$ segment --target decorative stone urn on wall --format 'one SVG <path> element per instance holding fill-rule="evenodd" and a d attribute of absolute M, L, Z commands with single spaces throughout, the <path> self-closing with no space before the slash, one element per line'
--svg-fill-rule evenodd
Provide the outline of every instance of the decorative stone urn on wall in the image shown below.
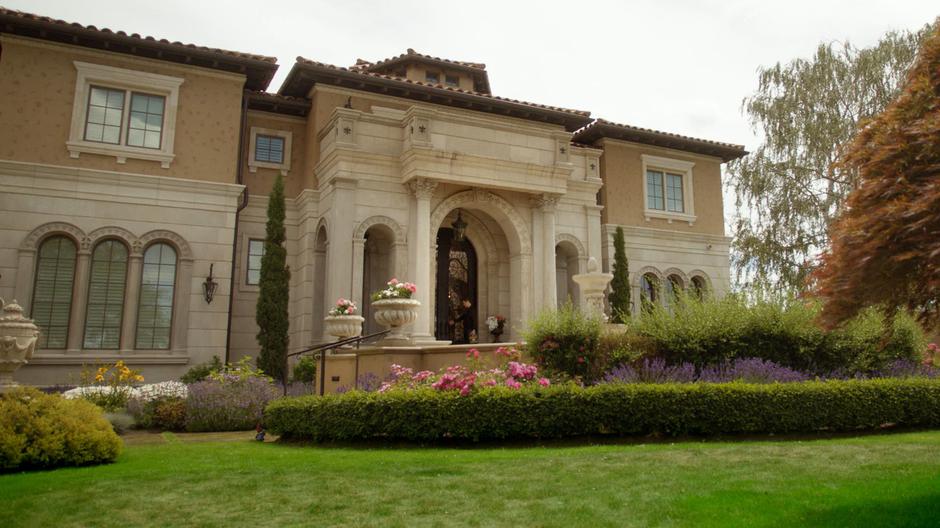
<path fill-rule="evenodd" d="M 410 337 L 402 332 L 402 327 L 412 324 L 416 320 L 418 309 L 421 303 L 417 299 L 404 298 L 382 299 L 373 301 L 371 305 L 373 309 L 376 322 L 391 331 L 384 339 L 385 341 L 410 342 Z"/>
<path fill-rule="evenodd" d="M 605 310 L 605 292 L 609 284 L 613 278 L 613 274 L 599 272 L 597 260 L 593 257 L 588 259 L 587 268 L 587 273 L 575 275 L 571 278 L 579 285 L 583 300 L 582 305 L 585 312 L 601 317 L 605 323 L 608 319 Z"/>
<path fill-rule="evenodd" d="M 326 333 L 340 340 L 361 335 L 364 318 L 358 315 L 329 315 L 324 318 Z"/>
<path fill-rule="evenodd" d="M 24 317 L 22 308 L 14 301 L 6 305 L 0 298 L 0 306 L 2 306 L 2 315 L 0 315 L 0 393 L 6 392 L 17 386 L 13 379 L 13 373 L 32 358 L 39 335 L 39 329 L 32 320 Z"/>

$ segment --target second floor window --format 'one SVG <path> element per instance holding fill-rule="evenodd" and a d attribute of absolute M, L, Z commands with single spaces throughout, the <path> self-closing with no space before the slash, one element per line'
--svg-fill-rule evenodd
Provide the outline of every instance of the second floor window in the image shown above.
<path fill-rule="evenodd" d="M 255 144 L 255 161 L 269 163 L 282 164 L 284 161 L 284 153 L 285 139 L 282 137 L 269 135 L 257 134 Z"/>
<path fill-rule="evenodd" d="M 648 209 L 684 213 L 684 203 L 682 175 L 656 170 L 647 170 L 646 176 L 647 180 L 647 205 Z"/>
<path fill-rule="evenodd" d="M 165 100 L 164 96 L 141 93 L 97 86 L 90 86 L 86 118 L 84 139 L 87 141 L 153 149 L 161 149 Z M 129 110 L 127 104 L 130 100 Z"/>
<path fill-rule="evenodd" d="M 445 84 L 449 87 L 458 87 L 459 83 L 459 80 L 457 76 L 447 75 L 445 77 Z"/>
<path fill-rule="evenodd" d="M 426 71 L 426 82 L 432 84 L 439 84 L 440 80 L 439 74 L 438 72 Z"/>

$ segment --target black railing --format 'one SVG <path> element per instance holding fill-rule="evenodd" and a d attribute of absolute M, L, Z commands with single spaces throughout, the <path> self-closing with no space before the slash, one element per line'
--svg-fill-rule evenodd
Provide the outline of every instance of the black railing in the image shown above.
<path fill-rule="evenodd" d="M 357 336 L 341 339 L 334 342 L 319 345 L 288 354 L 288 358 L 307 353 L 313 352 L 316 359 L 319 354 L 320 366 L 320 377 L 318 391 L 320 396 L 324 395 L 325 385 L 325 375 L 326 353 L 331 350 L 354 345 L 356 350 L 360 348 L 361 343 L 367 340 L 389 334 L 390 328 L 382 331 L 364 336 Z M 358 351 L 355 354 L 355 375 L 354 382 L 358 389 L 359 367 L 359 358 Z"/>

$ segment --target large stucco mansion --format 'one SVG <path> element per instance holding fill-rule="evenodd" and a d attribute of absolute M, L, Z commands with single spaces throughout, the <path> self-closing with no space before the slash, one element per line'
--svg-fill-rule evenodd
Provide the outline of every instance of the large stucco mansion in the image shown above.
<path fill-rule="evenodd" d="M 179 43 L 72 23 L 0 8 L 0 298 L 18 301 L 42 329 L 38 352 L 16 376 L 23 383 L 66 383 L 82 365 L 123 359 L 153 380 L 173 378 L 214 356 L 234 360 L 257 352 L 254 317 L 268 194 L 277 174 L 284 175 L 287 203 L 287 253 L 291 272 L 290 341 L 294 351 L 325 340 L 322 317 L 338 297 L 352 298 L 362 306 L 368 332 L 377 330 L 369 312 L 368 296 L 392 276 L 417 283 L 421 308 L 411 333 L 418 343 L 454 341 L 453 308 L 470 300 L 461 322 L 487 338 L 486 317 L 499 314 L 509 320 L 503 340 L 517 339 L 527 320 L 544 307 L 580 297 L 571 276 L 585 271 L 590 257 L 611 269 L 615 228 L 624 227 L 634 298 L 663 302 L 662 288 L 708 289 L 719 295 L 729 287 L 729 241 L 723 230 L 721 164 L 745 154 L 744 147 L 594 119 L 586 112 L 494 96 L 485 65 L 433 57 L 410 50 L 392 58 L 340 67 L 298 57 L 277 93 L 266 91 L 278 66 L 275 58 Z"/>

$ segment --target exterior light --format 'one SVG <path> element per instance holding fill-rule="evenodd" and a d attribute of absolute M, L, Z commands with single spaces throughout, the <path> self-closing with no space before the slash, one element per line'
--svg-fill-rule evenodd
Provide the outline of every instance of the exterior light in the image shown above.
<path fill-rule="evenodd" d="M 213 272 L 214 264 L 210 264 L 210 271 L 208 276 L 205 280 L 203 284 L 204 292 L 205 299 L 207 303 L 211 304 L 215 292 L 217 288 L 218 284 L 213 277 Z"/>
<path fill-rule="evenodd" d="M 460 210 L 458 210 L 458 215 L 456 220 L 452 223 L 452 227 L 454 231 L 455 237 L 455 241 L 460 242 L 464 241 L 466 232 L 467 224 L 462 218 Z"/>

